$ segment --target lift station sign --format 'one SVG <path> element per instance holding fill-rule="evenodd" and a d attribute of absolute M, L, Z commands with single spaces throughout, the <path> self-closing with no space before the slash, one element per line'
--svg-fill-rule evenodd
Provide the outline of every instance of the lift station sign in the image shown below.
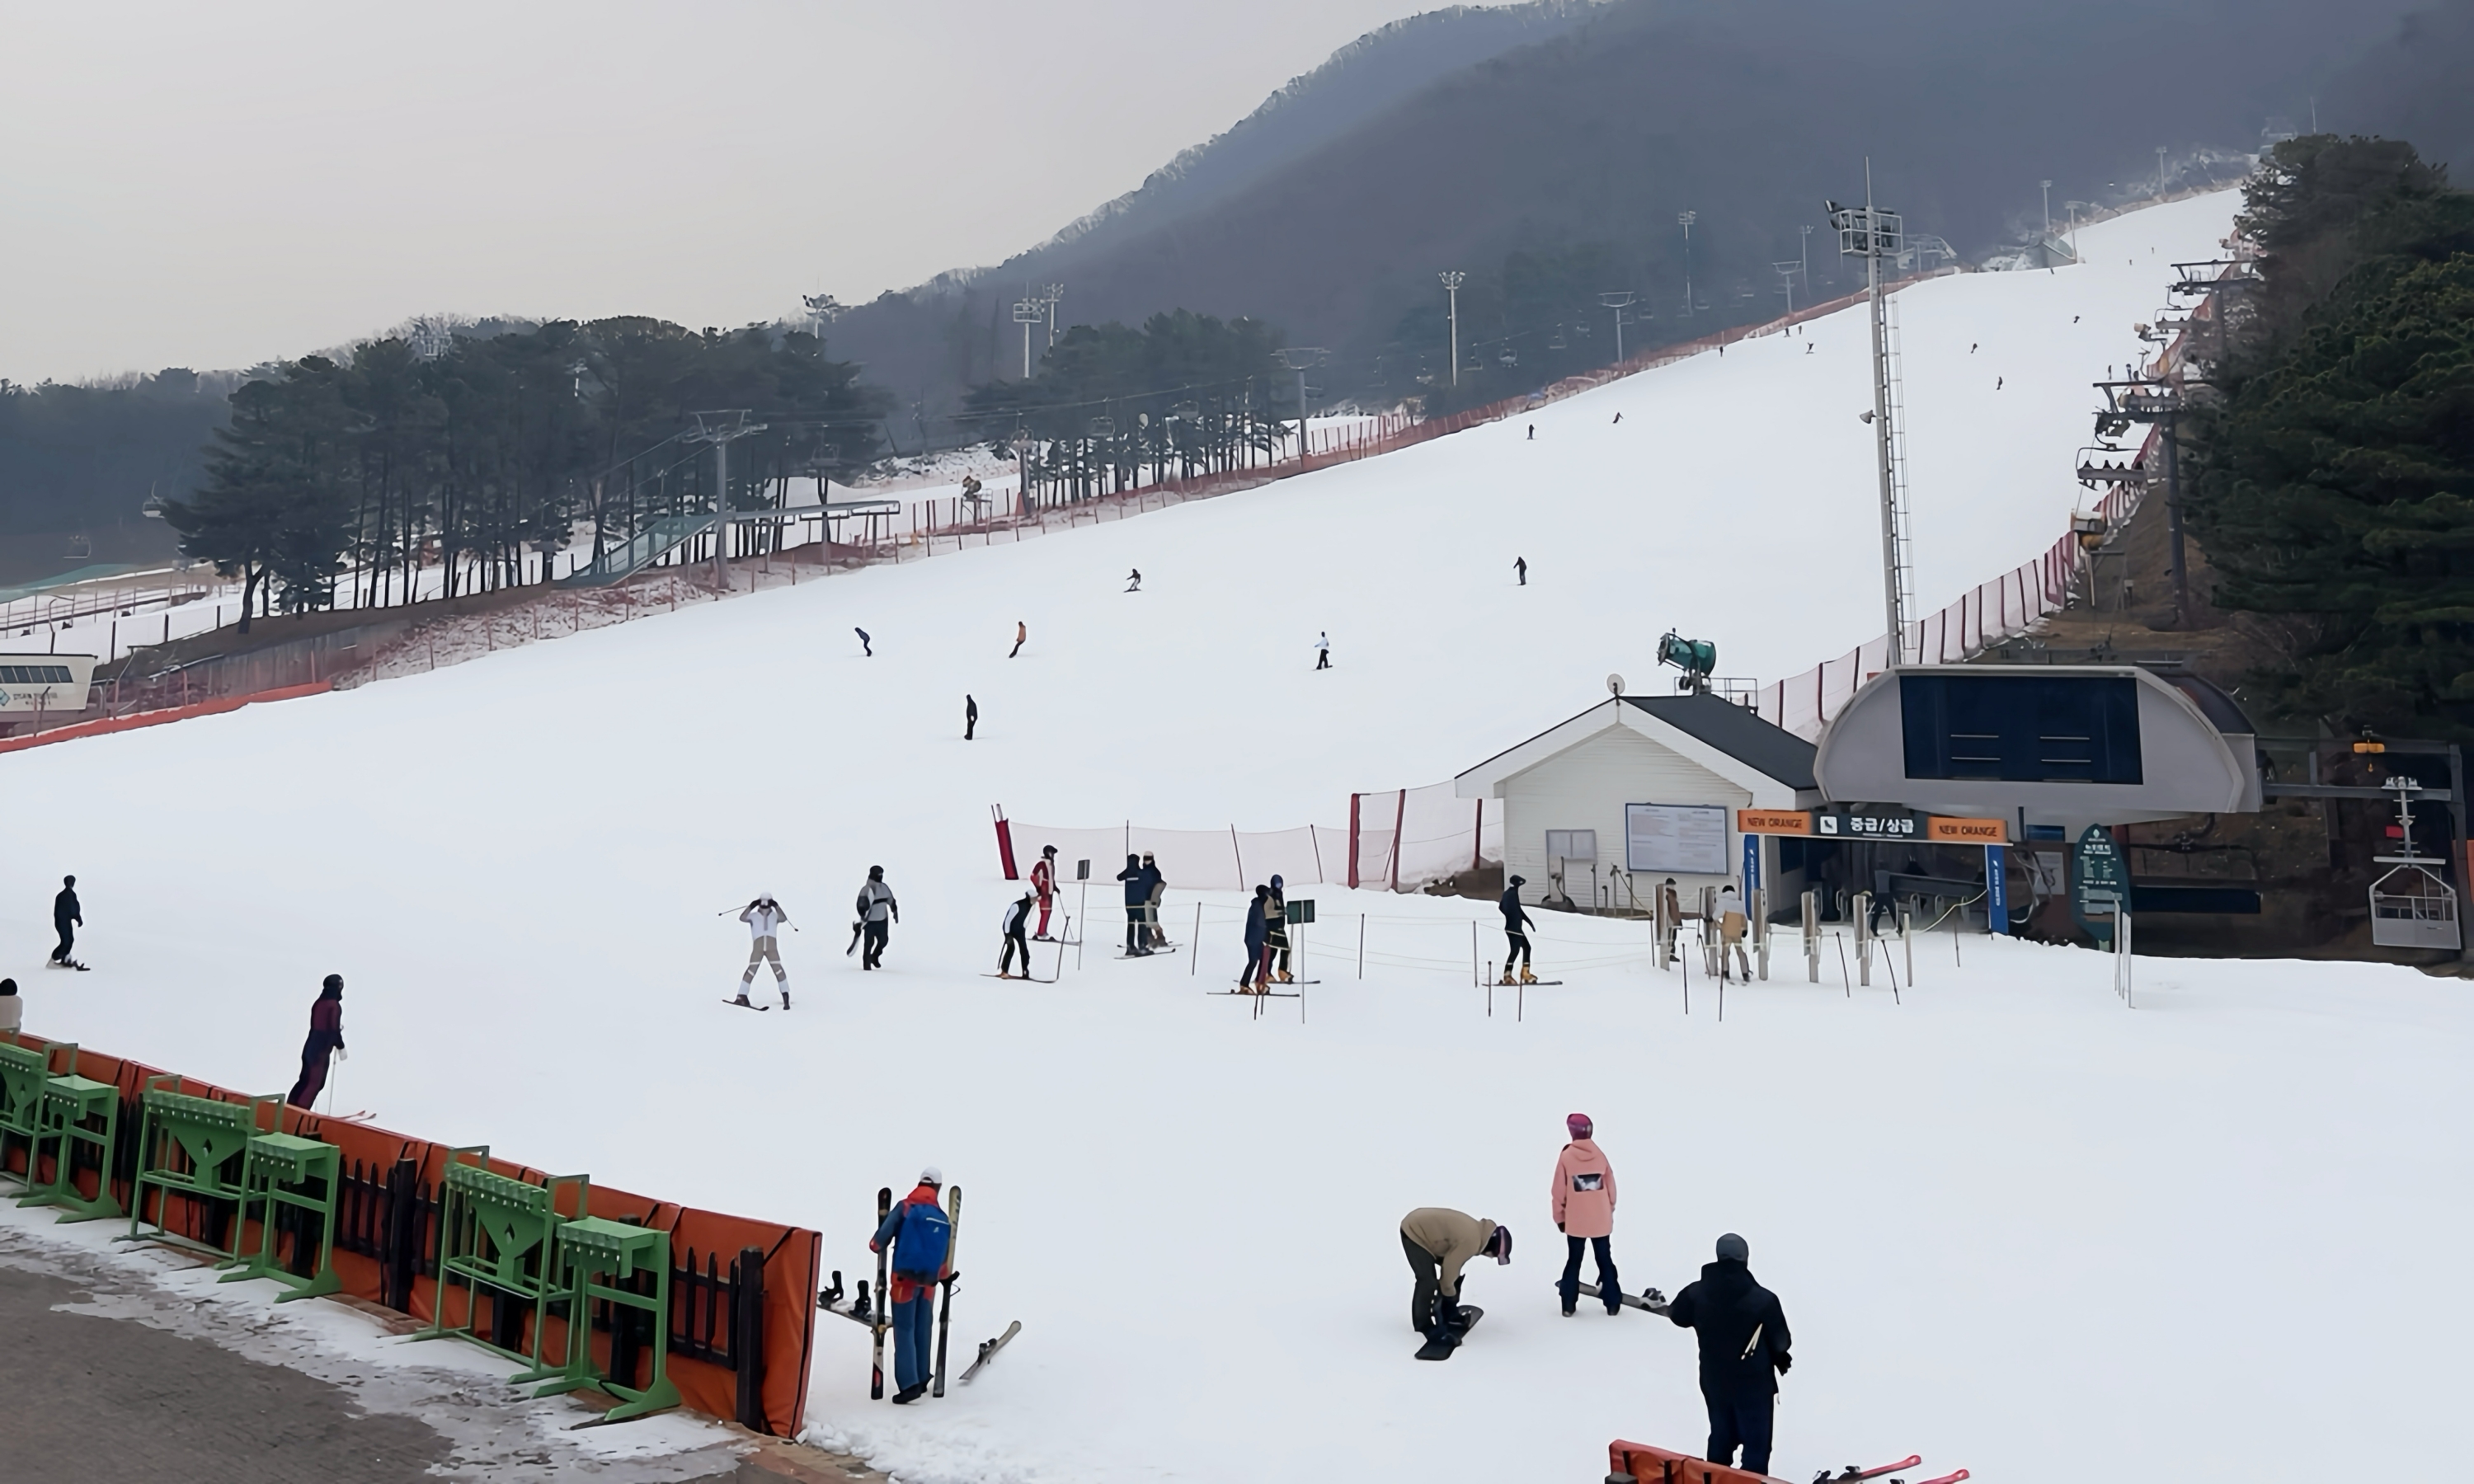
<path fill-rule="evenodd" d="M 1814 811 L 1813 833 L 1818 838 L 1873 841 L 1914 841 L 1925 837 L 1927 821 L 1903 807 L 1879 805 L 1848 805 Z"/>

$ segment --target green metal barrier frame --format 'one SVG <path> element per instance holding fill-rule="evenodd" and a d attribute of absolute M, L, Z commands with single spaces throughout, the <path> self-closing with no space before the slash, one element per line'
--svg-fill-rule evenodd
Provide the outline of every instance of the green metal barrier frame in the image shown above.
<path fill-rule="evenodd" d="M 594 1386 L 618 1399 L 620 1404 L 599 1418 L 601 1424 L 619 1423 L 682 1404 L 680 1394 L 666 1374 L 670 1304 L 670 1251 L 667 1232 L 587 1215 L 562 1224 L 556 1233 L 557 1265 L 568 1303 L 567 1361 L 534 1395 L 536 1399 Z M 592 1357 L 592 1305 L 595 1299 L 612 1304 L 613 1350 L 617 1349 L 622 1307 L 649 1313 L 654 1320 L 649 1384 L 641 1390 L 597 1373 Z M 593 1281 L 595 1274 L 610 1273 L 622 1285 L 647 1268 L 656 1276 L 652 1295 Z"/>
<path fill-rule="evenodd" d="M 341 1152 L 331 1143 L 280 1133 L 268 1133 L 250 1138 L 243 1161 L 244 1216 L 253 1202 L 261 1209 L 260 1236 L 255 1253 L 244 1257 L 239 1267 L 219 1280 L 224 1282 L 266 1278 L 290 1289 L 275 1299 L 278 1304 L 337 1292 L 342 1282 L 332 1264 L 336 1199 L 341 1178 Z M 279 1229 L 278 1210 L 286 1208 L 317 1213 L 320 1233 L 316 1267 L 305 1279 L 281 1266 L 278 1259 Z M 311 1181 L 323 1181 L 324 1195 L 312 1196 L 304 1190 Z"/>
<path fill-rule="evenodd" d="M 550 1176 L 538 1185 L 488 1170 L 488 1145 L 450 1149 L 439 1188 L 435 1308 L 430 1326 L 409 1337 L 412 1342 L 453 1336 L 529 1366 L 510 1380 L 518 1385 L 561 1375 L 564 1367 L 544 1361 L 544 1336 L 551 1301 L 557 1297 L 555 1241 L 560 1227 L 571 1218 L 559 1209 L 561 1189 L 571 1189 L 574 1215 L 586 1213 L 590 1188 L 589 1176 Z M 491 1290 L 494 1321 L 504 1295 L 532 1301 L 530 1351 L 503 1347 L 482 1336 L 476 1325 L 482 1289 Z M 449 1291 L 460 1280 L 468 1296 L 464 1323 L 449 1326 Z"/>
<path fill-rule="evenodd" d="M 279 1128 L 280 1097 L 266 1094 L 244 1103 L 218 1101 L 182 1092 L 180 1076 L 151 1077 L 143 1094 L 139 1167 L 133 1180 L 131 1229 L 119 1241 L 149 1241 L 217 1257 L 220 1265 L 239 1265 L 246 1233 L 246 1184 L 224 1180 L 223 1166 L 245 1155 L 249 1141 L 262 1131 L 264 1115 L 272 1109 Z M 235 1203 L 229 1246 L 218 1247 L 172 1232 L 167 1222 L 172 1196 Z M 158 1192 L 157 1218 L 146 1232 L 146 1191 L 151 1185 Z M 173 1168 L 166 1144 L 177 1146 L 187 1158 L 188 1169 Z"/>
<path fill-rule="evenodd" d="M 119 1217 L 125 1212 L 111 1190 L 110 1169 L 121 1100 L 116 1086 L 71 1073 L 50 1077 L 42 1091 L 40 1105 L 41 1129 L 29 1153 L 29 1176 L 34 1172 L 42 1141 L 56 1141 L 53 1179 L 33 1186 L 17 1203 L 22 1207 L 61 1207 L 61 1224 Z M 94 1148 L 98 1192 L 91 1198 L 80 1194 L 75 1185 L 75 1149 L 82 1144 Z M 101 1117 L 101 1130 L 85 1127 L 89 1117 Z M 69 1045 L 70 1066 L 76 1066 L 76 1047 Z"/>
<path fill-rule="evenodd" d="M 24 1139 L 27 1146 L 28 1168 L 22 1178 L 0 1171 L 0 1178 L 19 1181 L 21 1193 L 31 1193 L 36 1186 L 36 1144 L 41 1131 L 41 1091 L 50 1079 L 50 1047 L 38 1052 L 10 1042 L 0 1041 L 0 1165 L 5 1165 L 6 1149 L 11 1138 Z"/>

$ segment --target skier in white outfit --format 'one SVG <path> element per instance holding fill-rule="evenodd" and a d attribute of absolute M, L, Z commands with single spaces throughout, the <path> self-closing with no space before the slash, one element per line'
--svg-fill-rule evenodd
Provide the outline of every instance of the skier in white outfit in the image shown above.
<path fill-rule="evenodd" d="M 748 992 L 762 964 L 769 962 L 780 992 L 784 1010 L 790 1008 L 790 998 L 787 986 L 787 973 L 778 952 L 777 934 L 779 926 L 790 923 L 787 914 L 769 894 L 759 894 L 740 915 L 740 919 L 750 926 L 752 935 L 751 951 L 736 1003 L 749 1006 Z"/>

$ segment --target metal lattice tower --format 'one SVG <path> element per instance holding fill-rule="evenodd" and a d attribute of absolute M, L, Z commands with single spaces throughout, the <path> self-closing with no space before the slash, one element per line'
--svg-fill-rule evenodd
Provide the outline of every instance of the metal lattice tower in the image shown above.
<path fill-rule="evenodd" d="M 1895 259 L 1904 249 L 1902 216 L 1875 206 L 1867 160 L 1867 202 L 1860 209 L 1825 202 L 1832 227 L 1839 231 L 1842 254 L 1860 257 L 1865 262 L 1872 352 L 1874 406 L 1867 418 L 1876 432 L 1878 495 L 1881 527 L 1883 587 L 1889 665 L 1904 663 L 1906 616 L 1912 606 L 1911 542 L 1905 507 L 1901 395 L 1888 300 L 1882 280 L 1884 260 Z"/>

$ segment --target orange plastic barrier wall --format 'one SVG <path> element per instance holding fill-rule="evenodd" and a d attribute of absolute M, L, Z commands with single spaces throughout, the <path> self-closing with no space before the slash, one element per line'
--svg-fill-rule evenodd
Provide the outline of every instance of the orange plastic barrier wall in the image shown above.
<path fill-rule="evenodd" d="M 1628 1475 L 1639 1484 L 1784 1484 L 1774 1477 L 1710 1462 L 1688 1454 L 1649 1445 L 1618 1440 L 1609 1444 L 1609 1474 Z"/>
<path fill-rule="evenodd" d="M 83 737 L 128 730 L 234 710 L 252 703 L 279 701 L 327 692 L 332 688 L 331 682 L 324 681 L 133 713 L 128 716 L 75 723 L 28 736 L 0 739 L 0 754 L 21 751 L 37 746 Z"/>
<path fill-rule="evenodd" d="M 764 1252 L 764 1343 L 761 1363 L 762 1431 L 793 1437 L 803 1425 L 816 1292 L 821 1286 L 820 1233 L 658 1201 L 594 1183 L 589 1190 L 589 1215 L 634 1220 L 670 1233 L 673 1266 L 684 1266 L 688 1249 L 717 1256 L 725 1266 L 746 1247 Z M 437 1190 L 453 1147 L 403 1136 L 367 1124 L 329 1119 L 288 1106 L 281 1108 L 283 1131 L 335 1144 L 348 1171 L 355 1161 L 381 1176 L 402 1158 L 419 1161 L 422 1179 Z M 667 1373 L 690 1408 L 724 1420 L 738 1417 L 738 1375 L 730 1368 L 672 1352 Z M 74 1068 L 56 1063 L 53 1069 L 114 1084 L 126 1105 L 138 1104 L 149 1081 L 171 1073 L 80 1046 Z M 377 1261 L 337 1247 L 331 1257 L 344 1292 L 374 1303 L 383 1302 L 382 1275 Z M 427 1322 L 436 1315 L 437 1284 L 429 1276 L 415 1276 L 409 1308 L 411 1316 Z M 203 1212 L 189 1204 L 169 1213 L 170 1228 L 179 1234 L 201 1238 Z M 249 1097 L 184 1076 L 179 1089 L 193 1095 L 241 1103 Z M 489 1166 L 501 1175 L 539 1181 L 546 1173 L 494 1158 Z M 544 1337 L 553 1353 L 564 1353 L 565 1325 L 553 1318 Z M 595 1360 L 607 1367 L 609 1339 L 605 1334 L 594 1335 Z M 459 1287 L 448 1318 L 460 1324 L 467 1305 Z M 39 1038 L 20 1033 L 14 1041 L 30 1049 L 48 1044 Z M 257 1222 L 244 1227 L 244 1242 L 255 1245 Z"/>

